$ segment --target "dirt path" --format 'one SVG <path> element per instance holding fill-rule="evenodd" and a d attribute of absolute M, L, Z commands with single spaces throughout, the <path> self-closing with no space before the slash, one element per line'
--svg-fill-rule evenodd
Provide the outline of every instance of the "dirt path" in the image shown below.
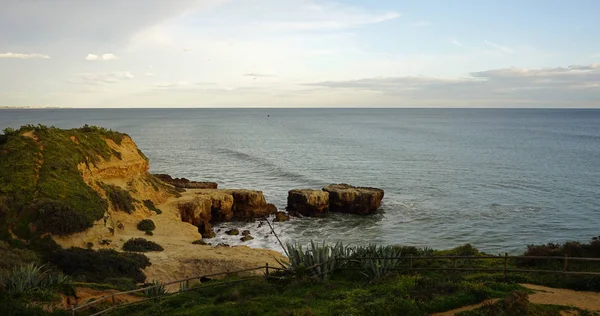
<path fill-rule="evenodd" d="M 535 293 L 529 295 L 530 302 L 537 304 L 550 304 L 567 306 L 571 306 L 594 311 L 600 311 L 600 292 L 592 292 L 576 291 L 565 289 L 552 288 L 530 284 L 522 284 L 520 285 L 526 288 L 535 291 Z M 460 312 L 476 309 L 485 303 L 481 303 L 479 304 L 465 306 L 454 310 L 432 314 L 436 316 L 450 316 Z M 486 301 L 487 302 L 492 302 L 497 301 L 497 299 Z"/>

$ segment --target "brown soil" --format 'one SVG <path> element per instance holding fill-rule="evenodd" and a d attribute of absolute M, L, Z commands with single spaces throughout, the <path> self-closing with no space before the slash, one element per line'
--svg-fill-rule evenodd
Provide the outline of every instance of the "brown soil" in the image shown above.
<path fill-rule="evenodd" d="M 522 284 L 520 285 L 526 288 L 535 291 L 535 293 L 529 295 L 529 302 L 537 304 L 549 304 L 575 307 L 594 311 L 600 311 L 600 292 L 594 292 L 576 291 L 565 289 L 560 289 L 530 284 Z M 450 316 L 460 312 L 472 310 L 480 307 L 487 302 L 494 302 L 498 299 L 494 299 L 478 304 L 466 306 L 453 310 L 440 313 L 431 314 L 438 316 Z"/>

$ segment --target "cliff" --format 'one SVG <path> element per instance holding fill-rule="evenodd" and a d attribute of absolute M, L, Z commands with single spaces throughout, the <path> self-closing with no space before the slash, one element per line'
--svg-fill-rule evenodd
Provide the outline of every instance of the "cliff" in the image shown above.
<path fill-rule="evenodd" d="M 213 247 L 191 244 L 201 238 L 202 223 L 210 225 L 214 209 L 228 209 L 228 197 L 210 199 L 208 208 L 198 208 L 195 215 L 204 221 L 187 220 L 180 210 L 180 204 L 207 197 L 203 190 L 185 190 L 166 183 L 149 173 L 149 161 L 128 135 L 96 127 L 86 127 L 66 130 L 51 127 L 29 125 L 16 130 L 7 130 L 0 138 L 0 240 L 19 239 L 23 244 L 49 235 L 62 248 L 77 247 L 95 249 L 109 249 L 121 250 L 126 241 L 133 238 L 145 238 L 159 244 L 165 248 L 164 252 L 147 254 L 153 264 L 146 272 L 155 279 L 166 280 L 174 278 L 179 271 L 189 271 L 185 263 L 193 262 L 204 255 L 213 258 L 207 268 L 212 271 L 221 266 L 225 269 L 244 266 L 255 262 L 274 262 L 272 256 L 281 257 L 276 253 L 264 250 L 225 248 L 216 251 Z M 240 191 L 215 190 L 210 196 L 231 196 L 229 210 L 233 213 L 248 216 L 267 213 L 267 205 L 261 192 L 256 191 L 234 198 Z M 151 218 L 156 225 L 155 233 L 151 237 L 136 228 L 141 219 Z M 233 219 L 226 214 L 215 213 L 214 221 L 220 221 Z M 252 200 L 243 198 L 253 196 Z M 197 262 L 194 267 L 201 268 Z"/>

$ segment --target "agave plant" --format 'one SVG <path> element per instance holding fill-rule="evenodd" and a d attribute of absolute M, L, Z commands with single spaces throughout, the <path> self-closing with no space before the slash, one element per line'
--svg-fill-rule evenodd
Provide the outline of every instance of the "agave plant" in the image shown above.
<path fill-rule="evenodd" d="M 155 279 L 152 283 L 154 286 L 150 288 L 144 290 L 145 295 L 149 296 L 150 297 L 156 297 L 161 296 L 167 294 L 167 291 L 164 285 L 160 281 L 156 280 Z"/>
<path fill-rule="evenodd" d="M 312 241 L 306 249 L 299 243 L 293 244 L 288 242 L 285 246 L 285 249 L 288 256 L 289 263 L 278 261 L 284 268 L 292 270 L 298 276 L 302 276 L 306 274 L 317 276 L 324 279 L 327 279 L 335 269 L 338 261 L 336 259 L 343 255 L 348 250 L 340 242 L 334 246 L 330 246 L 325 243 L 319 244 Z"/>
<path fill-rule="evenodd" d="M 2 283 L 3 283 L 8 294 L 14 295 L 23 293 L 30 289 L 41 288 L 44 284 L 46 278 L 47 278 L 49 270 L 44 270 L 44 265 L 38 265 L 33 263 L 13 268 L 13 270 L 3 277 Z"/>
<path fill-rule="evenodd" d="M 370 245 L 368 252 L 373 254 L 373 256 L 363 256 L 360 262 L 363 274 L 371 279 L 380 278 L 392 270 L 399 267 L 401 263 L 402 253 L 401 249 L 393 246 L 374 246 Z"/>

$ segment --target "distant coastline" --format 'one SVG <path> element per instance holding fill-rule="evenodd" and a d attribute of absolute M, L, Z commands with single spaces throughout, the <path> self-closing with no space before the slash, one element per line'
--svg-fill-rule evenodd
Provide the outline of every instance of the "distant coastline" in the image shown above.
<path fill-rule="evenodd" d="M 50 106 L 0 106 L 0 110 L 13 109 L 69 109 L 70 107 Z"/>

